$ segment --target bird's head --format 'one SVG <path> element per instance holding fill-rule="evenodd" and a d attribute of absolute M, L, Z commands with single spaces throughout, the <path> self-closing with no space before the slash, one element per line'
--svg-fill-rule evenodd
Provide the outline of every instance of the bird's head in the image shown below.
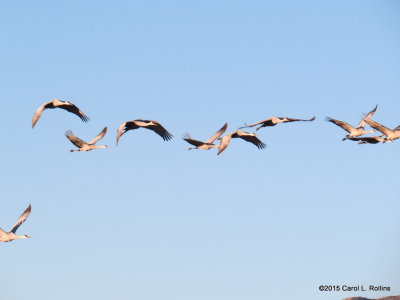
<path fill-rule="evenodd" d="M 32 238 L 28 235 L 24 235 L 25 238 Z"/>

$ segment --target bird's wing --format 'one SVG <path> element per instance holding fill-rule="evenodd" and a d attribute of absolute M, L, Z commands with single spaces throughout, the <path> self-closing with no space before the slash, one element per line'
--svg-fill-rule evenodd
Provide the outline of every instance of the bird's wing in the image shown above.
<path fill-rule="evenodd" d="M 313 121 L 315 120 L 315 116 L 309 119 L 301 119 L 291 118 L 285 117 L 280 119 L 283 119 L 284 121 L 285 122 L 289 122 L 304 121 Z"/>
<path fill-rule="evenodd" d="M 186 133 L 183 137 L 184 140 L 190 144 L 195 146 L 197 147 L 202 145 L 206 143 L 196 140 L 192 139 L 188 133 Z"/>
<path fill-rule="evenodd" d="M 265 124 L 270 123 L 272 124 L 273 123 L 272 120 L 274 118 L 270 118 L 268 119 L 262 120 L 253 124 L 247 125 L 245 122 L 245 126 L 238 128 L 240 129 L 245 128 L 252 127 L 256 126 L 260 124 L 264 124 L 265 122 Z"/>
<path fill-rule="evenodd" d="M 354 137 L 350 138 L 347 138 L 354 141 L 365 141 L 369 142 L 370 141 L 374 141 L 376 140 L 375 137 Z"/>
<path fill-rule="evenodd" d="M 65 134 L 66 136 L 76 147 L 81 148 L 86 144 L 86 143 L 72 134 L 74 133 L 70 130 L 66 131 Z"/>
<path fill-rule="evenodd" d="M 136 121 L 127 121 L 123 123 L 119 126 L 119 127 L 117 131 L 116 142 L 117 146 L 119 141 L 119 140 L 121 136 L 125 133 L 130 130 L 136 129 L 140 127 L 136 123 Z"/>
<path fill-rule="evenodd" d="M 366 123 L 367 123 L 373 128 L 381 132 L 385 135 L 392 133 L 392 130 L 376 122 L 371 119 L 364 119 Z"/>
<path fill-rule="evenodd" d="M 93 145 L 98 141 L 103 138 L 107 131 L 107 127 L 105 127 L 97 136 L 88 142 L 89 145 Z"/>
<path fill-rule="evenodd" d="M 35 125 L 41 116 L 42 112 L 47 108 L 49 108 L 46 106 L 51 106 L 53 102 L 54 101 L 50 101 L 43 104 L 36 110 L 32 119 L 32 127 L 33 129 Z"/>
<path fill-rule="evenodd" d="M 231 140 L 232 136 L 232 134 L 230 134 L 223 136 L 220 140 L 220 144 L 218 148 L 218 151 L 217 155 L 221 154 L 228 146 Z"/>
<path fill-rule="evenodd" d="M 3 234 L 3 236 L 8 234 L 6 233 L 8 232 L 6 232 L 0 228 L 0 238 Z"/>
<path fill-rule="evenodd" d="M 212 143 L 217 139 L 226 131 L 228 125 L 226 122 L 214 135 L 205 141 L 205 143 L 210 144 Z"/>
<path fill-rule="evenodd" d="M 254 134 L 250 134 L 246 132 L 239 130 L 237 130 L 235 134 L 231 137 L 236 138 L 240 138 L 255 145 L 256 146 L 260 149 L 264 149 L 267 145 L 259 140 Z"/>
<path fill-rule="evenodd" d="M 359 123 L 357 126 L 357 128 L 364 128 L 366 124 L 365 119 L 369 119 L 373 116 L 377 109 L 377 104 L 376 107 L 363 117 L 363 118 Z"/>
<path fill-rule="evenodd" d="M 123 122 L 119 127 L 117 130 L 116 143 L 117 146 L 118 144 L 118 142 L 120 138 L 126 131 L 124 131 L 125 127 L 127 122 Z"/>
<path fill-rule="evenodd" d="M 400 129 L 400 125 L 396 127 L 392 130 L 395 131 L 399 131 Z"/>
<path fill-rule="evenodd" d="M 326 121 L 328 121 L 340 127 L 350 133 L 354 128 L 354 127 L 345 122 L 333 119 L 329 117 L 326 117 Z"/>
<path fill-rule="evenodd" d="M 353 141 L 363 141 L 368 137 L 350 137 L 352 138 L 347 138 Z"/>
<path fill-rule="evenodd" d="M 68 111 L 76 115 L 81 118 L 82 121 L 87 122 L 89 121 L 89 117 L 82 112 L 77 106 L 71 103 L 61 103 L 63 104 L 56 106 L 58 107 Z"/>
<path fill-rule="evenodd" d="M 378 135 L 380 136 L 366 137 L 355 137 L 349 138 L 350 140 L 357 141 L 362 141 L 367 143 L 376 144 L 380 142 L 381 142 L 382 139 L 379 139 L 384 135 Z"/>
<path fill-rule="evenodd" d="M 157 122 L 153 122 L 156 124 L 144 127 L 152 130 L 162 137 L 164 141 L 168 141 L 168 140 L 172 139 L 173 136 L 159 123 Z"/>
<path fill-rule="evenodd" d="M 19 227 L 27 218 L 31 212 L 31 205 L 28 206 L 28 207 L 21 215 L 10 231 L 11 232 L 13 232 L 15 234 L 16 231 Z"/>

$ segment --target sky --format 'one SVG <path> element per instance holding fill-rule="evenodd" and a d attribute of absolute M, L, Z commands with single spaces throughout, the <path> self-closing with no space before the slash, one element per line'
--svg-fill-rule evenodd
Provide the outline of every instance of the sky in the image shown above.
<path fill-rule="evenodd" d="M 374 120 L 391 128 L 400 125 L 400 5 L 398 1 L 315 1 L 207 1 L 70 1 L 5 1 L 0 4 L 0 67 L 2 115 L 0 119 L 1 151 L 0 227 L 9 230 L 23 210 L 31 203 L 33 212 L 17 232 L 33 238 L 0 244 L 2 296 L 4 300 L 95 299 L 187 300 L 298 299 L 332 300 L 355 296 L 375 298 L 400 294 L 398 271 L 400 267 L 400 203 L 398 188 L 399 142 L 374 145 L 359 145 L 351 141 L 341 141 L 346 131 L 324 120 L 327 116 L 356 125 L 363 115 L 378 105 Z M 257 137 L 268 145 L 264 151 L 236 138 L 219 157 L 214 150 L 186 150 L 191 146 L 181 139 L 186 131 L 195 139 L 205 140 L 228 121 L 228 133 L 247 123 L 253 123 L 273 116 L 304 118 L 316 117 L 316 121 L 282 124 L 257 131 Z M 116 130 L 122 122 L 139 118 L 157 120 L 175 137 L 167 143 L 153 132 L 143 129 L 127 132 L 115 146 Z M 87 123 L 62 110 L 46 110 L 33 130 L 31 124 L 33 113 L 41 104 L 55 98 L 71 101 L 92 119 Z M 97 144 L 110 147 L 84 153 L 67 151 L 75 147 L 63 135 L 69 129 L 82 140 L 90 140 L 106 126 L 109 133 Z M 320 292 L 319 285 L 379 285 L 391 287 L 391 292 Z"/>

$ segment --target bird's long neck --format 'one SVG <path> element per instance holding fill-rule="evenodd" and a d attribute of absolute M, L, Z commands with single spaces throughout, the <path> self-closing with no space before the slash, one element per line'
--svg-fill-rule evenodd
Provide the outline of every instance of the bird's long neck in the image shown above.
<path fill-rule="evenodd" d="M 25 235 L 20 236 L 16 235 L 15 234 L 14 239 L 26 239 L 29 238 Z"/>
<path fill-rule="evenodd" d="M 106 148 L 108 147 L 105 145 L 100 146 L 92 145 L 92 149 Z"/>

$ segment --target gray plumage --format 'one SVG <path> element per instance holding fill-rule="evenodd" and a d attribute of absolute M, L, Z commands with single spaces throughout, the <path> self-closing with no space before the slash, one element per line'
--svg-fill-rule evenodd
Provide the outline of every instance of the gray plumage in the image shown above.
<path fill-rule="evenodd" d="M 375 113 L 377 109 L 377 104 L 376 107 L 363 117 L 356 127 L 354 127 L 347 123 L 346 122 L 330 118 L 331 117 L 326 117 L 326 121 L 328 121 L 340 127 L 349 133 L 346 137 L 341 140 L 344 140 L 363 135 L 370 133 L 377 132 L 374 130 L 367 131 L 364 129 L 366 124 L 366 120 L 371 118 Z"/>
<path fill-rule="evenodd" d="M 133 121 L 128 121 L 121 124 L 117 131 L 116 142 L 117 146 L 121 136 L 130 130 L 134 130 L 140 128 L 145 128 L 153 131 L 163 138 L 164 141 L 169 141 L 174 136 L 168 132 L 159 122 L 152 120 L 147 120 L 137 119 Z"/>
<path fill-rule="evenodd" d="M 257 126 L 257 125 L 261 124 L 263 124 L 255 129 L 258 130 L 264 127 L 267 127 L 274 126 L 280 123 L 294 122 L 301 121 L 306 121 L 306 122 L 315 120 L 315 117 L 313 117 L 309 119 L 300 119 L 285 117 L 273 117 L 268 119 L 262 120 L 260 121 L 250 125 L 245 124 L 245 126 L 239 128 L 239 129 Z"/>
<path fill-rule="evenodd" d="M 70 150 L 71 152 L 78 151 L 90 151 L 94 149 L 105 148 L 107 148 L 107 145 L 100 146 L 96 146 L 95 143 L 99 141 L 99 140 L 103 138 L 107 131 L 107 127 L 105 127 L 98 135 L 88 142 L 87 143 L 84 141 L 75 136 L 71 130 L 66 131 L 65 133 L 66 137 L 70 140 L 72 144 L 73 144 L 80 149 L 76 149 Z"/>
<path fill-rule="evenodd" d="M 9 232 L 6 232 L 0 228 L 0 242 L 9 242 L 13 240 L 18 239 L 31 238 L 27 235 L 24 235 L 20 236 L 16 235 L 16 232 L 21 225 L 21 224 L 25 222 L 31 212 L 31 206 L 30 204 L 21 215 L 13 226 Z"/>
<path fill-rule="evenodd" d="M 50 101 L 43 104 L 36 110 L 32 119 L 32 127 L 33 129 L 35 125 L 41 116 L 42 112 L 47 109 L 61 108 L 78 116 L 81 120 L 85 122 L 89 121 L 89 117 L 82 112 L 79 108 L 70 102 L 68 101 L 62 101 L 58 99 L 55 99 Z"/>
<path fill-rule="evenodd" d="M 220 144 L 218 148 L 218 152 L 217 155 L 221 154 L 228 146 L 232 138 L 240 138 L 255 145 L 259 149 L 263 149 L 267 146 L 266 144 L 262 142 L 257 138 L 255 133 L 250 133 L 240 130 L 236 130 L 226 135 L 221 138 L 220 139 Z"/>
<path fill-rule="evenodd" d="M 219 147 L 216 145 L 212 143 L 217 139 L 226 131 L 228 125 L 226 122 L 214 135 L 209 138 L 204 142 L 192 139 L 188 133 L 186 133 L 183 137 L 184 140 L 190 144 L 195 146 L 195 148 L 189 148 L 188 150 L 194 149 L 198 149 L 209 150 L 209 149 Z"/>

